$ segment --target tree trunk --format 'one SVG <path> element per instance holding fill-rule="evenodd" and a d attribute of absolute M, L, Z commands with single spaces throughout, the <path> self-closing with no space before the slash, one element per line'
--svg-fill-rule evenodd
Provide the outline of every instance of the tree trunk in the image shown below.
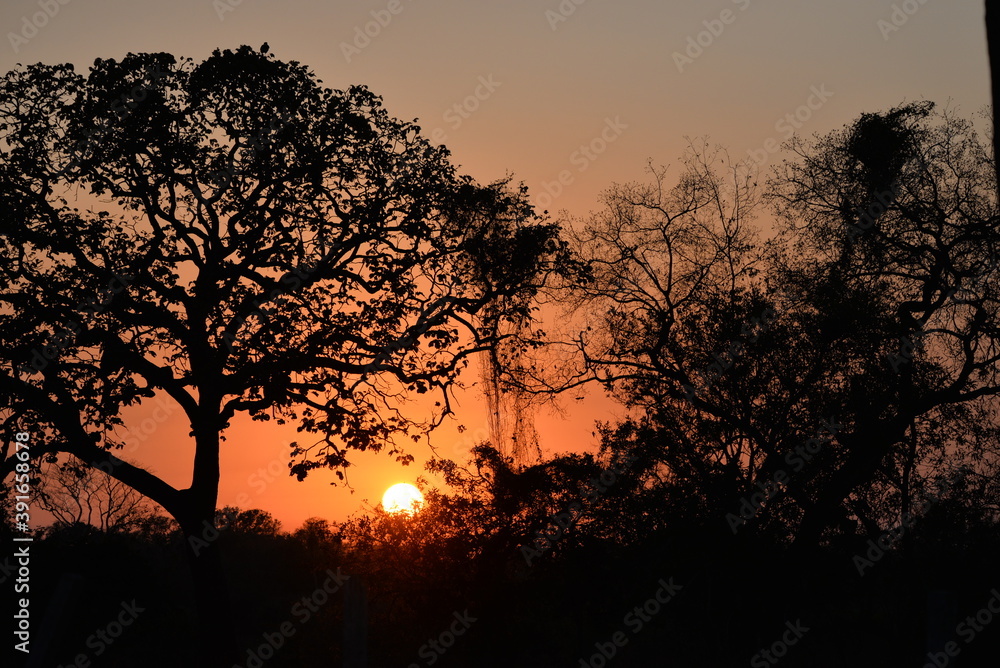
<path fill-rule="evenodd" d="M 821 489 L 814 505 L 806 510 L 793 542 L 799 548 L 810 549 L 819 545 L 824 531 L 833 525 L 844 513 L 841 504 L 855 489 L 871 481 L 884 459 L 891 451 L 891 446 L 901 440 L 905 432 L 905 425 L 900 429 L 901 420 L 897 419 L 891 422 L 867 421 L 852 434 L 843 434 L 839 436 L 849 454 L 846 461 L 831 475 L 830 479 Z"/>
<path fill-rule="evenodd" d="M 197 647 L 198 665 L 204 668 L 229 668 L 240 663 L 241 658 L 237 648 L 236 633 L 227 580 L 222 562 L 220 546 L 216 539 L 220 533 L 214 528 L 214 510 L 211 516 L 192 517 L 181 524 L 187 547 L 187 554 L 192 576 L 198 618 Z"/>
<path fill-rule="evenodd" d="M 195 591 L 199 628 L 198 656 L 204 668 L 230 668 L 240 662 L 232 607 L 218 540 L 220 534 L 215 525 L 215 518 L 220 474 L 219 463 L 219 432 L 210 420 L 204 425 L 196 426 L 194 433 L 196 445 L 192 483 L 190 488 L 181 492 L 183 500 L 178 520 L 184 534 Z"/>

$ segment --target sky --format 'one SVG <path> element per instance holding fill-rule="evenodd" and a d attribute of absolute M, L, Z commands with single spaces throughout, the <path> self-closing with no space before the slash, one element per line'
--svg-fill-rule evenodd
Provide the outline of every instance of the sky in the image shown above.
<path fill-rule="evenodd" d="M 267 43 L 276 58 L 306 63 L 332 89 L 362 83 L 381 96 L 389 113 L 404 120 L 417 119 L 427 137 L 448 146 L 461 169 L 484 184 L 509 174 L 528 185 L 535 205 L 573 221 L 600 207 L 600 193 L 612 184 L 645 179 L 647 164 L 670 165 L 690 141 L 706 137 L 738 160 L 752 155 L 765 171 L 783 158 L 778 144 L 795 132 L 806 137 L 839 129 L 863 112 L 881 111 L 907 101 L 932 100 L 970 118 L 983 111 L 990 99 L 982 0 L 837 1 L 673 0 L 669 3 L 633 0 L 508 0 L 492 3 L 451 0 L 173 0 L 5 0 L 0 7 L 0 64 L 6 72 L 18 63 L 72 63 L 84 74 L 95 58 L 120 58 L 129 52 L 167 52 L 201 61 L 215 49 Z M 411 448 L 417 463 L 404 468 L 383 454 L 359 453 L 349 474 L 352 489 L 332 486 L 333 473 L 316 471 L 302 484 L 287 476 L 288 444 L 298 436 L 293 428 L 257 423 L 235 423 L 223 448 L 220 505 L 265 508 L 292 530 L 312 515 L 340 521 L 378 499 L 390 484 L 415 481 L 430 450 L 424 443 Z M 179 488 L 189 485 L 193 451 L 180 410 L 151 402 L 129 413 L 134 435 L 125 456 L 136 459 Z M 594 389 L 585 398 L 563 398 L 559 411 L 543 408 L 537 419 L 544 452 L 595 451 L 594 419 L 613 419 L 617 410 Z M 456 417 L 432 437 L 440 455 L 460 459 L 486 435 L 484 409 L 475 390 L 461 396 Z"/>

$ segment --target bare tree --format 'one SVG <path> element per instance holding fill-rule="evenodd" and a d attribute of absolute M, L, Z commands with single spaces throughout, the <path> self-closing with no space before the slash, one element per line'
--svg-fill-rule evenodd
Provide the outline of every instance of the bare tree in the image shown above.
<path fill-rule="evenodd" d="M 535 386 L 562 390 L 594 381 L 601 383 L 639 418 L 654 421 L 662 431 L 661 452 L 651 462 L 650 479 L 658 478 L 657 461 L 667 466 L 671 475 L 689 480 L 704 496 L 717 497 L 718 472 L 729 471 L 730 496 L 754 474 L 752 466 L 758 446 L 746 418 L 745 402 L 753 388 L 734 386 L 740 370 L 724 371 L 734 360 L 752 357 L 749 351 L 770 320 L 760 275 L 763 253 L 753 223 L 761 198 L 754 173 L 730 161 L 722 150 L 692 144 L 682 160 L 681 171 L 675 175 L 665 168 L 651 167 L 651 182 L 614 186 L 603 195 L 603 208 L 578 225 L 573 240 L 575 251 L 589 263 L 592 279 L 573 293 L 571 326 L 581 327 L 562 347 L 575 350 L 576 374 L 563 371 L 555 382 L 540 374 Z"/>
<path fill-rule="evenodd" d="M 134 530 L 139 527 L 155 512 L 151 503 L 134 489 L 117 479 L 87 465 L 72 455 L 66 461 L 47 463 L 43 465 L 38 484 L 32 487 L 36 503 L 51 514 L 57 522 L 66 525 L 81 523 L 89 524 L 105 532 Z"/>

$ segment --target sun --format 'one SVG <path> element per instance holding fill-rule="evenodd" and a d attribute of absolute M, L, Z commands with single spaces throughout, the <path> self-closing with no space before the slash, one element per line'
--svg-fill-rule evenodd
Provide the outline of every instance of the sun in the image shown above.
<path fill-rule="evenodd" d="M 424 499 L 422 493 L 414 486 L 408 483 L 401 483 L 391 486 L 384 494 L 382 500 L 383 507 L 388 513 L 393 514 L 402 513 L 411 514 L 420 510 L 424 503 Z"/>

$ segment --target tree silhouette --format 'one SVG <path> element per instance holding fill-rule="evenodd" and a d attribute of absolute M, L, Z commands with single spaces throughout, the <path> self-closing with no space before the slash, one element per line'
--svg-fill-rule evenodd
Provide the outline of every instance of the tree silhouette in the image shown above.
<path fill-rule="evenodd" d="M 629 429 L 644 434 L 632 447 L 643 447 L 651 482 L 659 475 L 706 501 L 706 511 L 728 519 L 732 531 L 773 530 L 778 538 L 814 547 L 831 534 L 895 523 L 932 489 L 929 480 L 955 462 L 973 463 L 984 450 L 994 450 L 998 424 L 990 402 L 1000 390 L 996 284 L 1000 241 L 996 228 L 992 160 L 968 123 L 918 104 L 861 116 L 854 124 L 815 141 L 792 140 L 793 157 L 776 172 L 765 193 L 780 222 L 776 239 L 759 245 L 749 224 L 760 195 L 752 175 L 730 164 L 722 177 L 714 154 L 695 151 L 673 189 L 664 186 L 665 172 L 655 170 L 653 184 L 614 187 L 577 240 L 578 251 L 594 266 L 594 280 L 578 292 L 589 326 L 574 340 L 584 364 L 569 384 L 600 380 L 627 406 L 640 410 Z"/>
<path fill-rule="evenodd" d="M 934 116 L 931 104 L 911 104 L 880 114 L 863 114 L 853 125 L 810 146 L 799 140 L 792 147 L 801 159 L 781 172 L 774 188 L 789 244 L 777 273 L 785 301 L 800 314 L 819 313 L 812 330 L 833 332 L 818 341 L 805 329 L 799 339 L 824 343 L 826 410 L 835 411 L 844 428 L 836 435 L 838 460 L 813 491 L 813 506 L 807 510 L 800 530 L 802 540 L 814 541 L 842 510 L 841 503 L 862 486 L 870 483 L 889 459 L 900 456 L 911 473 L 914 457 L 949 448 L 955 457 L 989 446 L 997 432 L 991 402 L 1000 390 L 997 343 L 998 305 L 995 289 L 1000 252 L 992 159 L 969 124 L 946 113 Z M 830 375 L 830 356 L 840 351 L 848 354 Z"/>
<path fill-rule="evenodd" d="M 281 531 L 281 522 L 275 518 L 267 511 L 260 509 L 251 509 L 243 510 L 233 506 L 226 506 L 218 511 L 216 515 L 216 525 L 221 529 L 228 530 L 235 534 L 239 534 L 259 536 L 278 536 Z"/>
<path fill-rule="evenodd" d="M 759 447 L 748 433 L 749 399 L 761 391 L 755 371 L 729 367 L 737 360 L 754 364 L 771 320 L 762 282 L 763 252 L 752 224 L 762 196 L 754 178 L 729 161 L 721 151 L 693 144 L 682 159 L 682 171 L 671 188 L 666 168 L 651 168 L 651 183 L 614 186 L 604 194 L 604 207 L 581 224 L 573 242 L 578 253 L 591 264 L 593 280 L 576 291 L 572 307 L 586 318 L 586 327 L 570 341 L 582 362 L 574 375 L 564 373 L 557 378 L 560 388 L 598 380 L 622 403 L 645 416 L 630 429 L 644 433 L 642 441 L 657 449 L 640 458 L 653 478 L 658 467 L 667 466 L 671 476 L 689 481 L 689 492 L 725 505 L 738 502 L 741 487 L 752 485 L 753 469 L 745 466 Z M 718 485 L 726 479 L 727 491 Z"/>
<path fill-rule="evenodd" d="M 71 456 L 66 462 L 51 462 L 44 465 L 37 484 L 31 487 L 35 500 L 39 506 L 54 516 L 57 522 L 69 525 L 77 523 L 90 524 L 103 531 L 126 531 L 145 526 L 153 512 L 150 502 L 134 489 Z"/>
<path fill-rule="evenodd" d="M 530 318 L 532 296 L 551 276 L 575 270 L 557 227 L 536 218 L 523 192 L 504 180 L 484 187 L 457 173 L 444 149 L 421 139 L 417 125 L 392 119 L 364 86 L 330 91 L 305 66 L 245 48 L 215 52 L 200 65 L 165 53 L 130 54 L 120 61 L 97 59 L 85 78 L 68 65 L 31 65 L 8 72 L 0 84 L 0 271 L 8 286 L 0 300 L 0 337 L 4 369 L 0 376 L 0 411 L 5 429 L 32 432 L 31 458 L 68 452 L 164 506 L 189 538 L 199 536 L 215 515 L 223 434 L 238 415 L 295 423 L 318 440 L 294 445 L 291 469 L 300 479 L 317 467 L 333 467 L 342 477 L 350 449 L 388 451 L 404 462 L 411 459 L 390 437 L 418 437 L 450 412 L 450 389 L 470 356 L 498 344 L 506 327 Z M 122 408 L 163 395 L 184 411 L 195 445 L 191 485 L 181 490 L 113 454 L 121 446 Z M 206 630 L 209 666 L 234 655 L 221 645 L 232 636 L 215 542 L 189 553 Z M 437 394 L 432 413 L 418 419 L 402 414 L 399 404 L 416 392 Z M 13 468 L 12 453 L 6 453 L 5 474 Z"/>

